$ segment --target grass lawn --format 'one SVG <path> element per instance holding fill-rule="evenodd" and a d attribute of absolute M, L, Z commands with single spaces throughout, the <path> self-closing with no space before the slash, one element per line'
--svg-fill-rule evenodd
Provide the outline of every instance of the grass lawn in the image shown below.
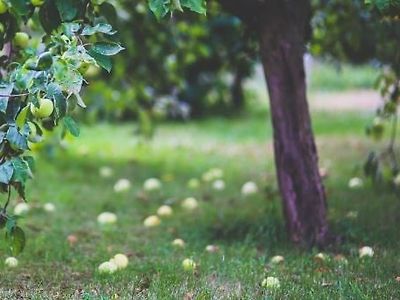
<path fill-rule="evenodd" d="M 20 222 L 27 234 L 27 247 L 19 257 L 19 266 L 13 270 L 1 264 L 0 299 L 400 299 L 400 283 L 395 280 L 400 274 L 400 201 L 390 193 L 367 184 L 362 189 L 352 190 L 347 187 L 348 178 L 361 174 L 360 167 L 371 145 L 363 134 L 368 115 L 318 113 L 313 120 L 320 152 L 321 166 L 328 168 L 329 175 L 326 181 L 332 227 L 345 237 L 345 244 L 327 253 L 328 259 L 322 263 L 314 259 L 317 249 L 305 251 L 294 248 L 286 239 L 280 204 L 275 182 L 271 140 L 271 129 L 265 112 L 229 120 L 215 119 L 190 123 L 186 125 L 171 124 L 161 126 L 154 141 L 150 143 L 141 142 L 133 135 L 134 124 L 127 124 L 119 126 L 103 125 L 82 128 L 82 137 L 70 143 L 67 151 L 60 151 L 52 158 L 38 157 L 36 179 L 30 182 L 28 189 L 32 209 Z M 224 170 L 225 191 L 215 191 L 205 182 L 196 191 L 187 187 L 189 178 L 200 178 L 205 171 L 214 167 Z M 130 260 L 128 267 L 111 275 L 98 274 L 97 266 L 117 253 L 126 253 Z M 151 229 L 143 227 L 143 220 L 165 202 L 173 207 L 174 212 L 171 217 L 162 219 L 161 225 Z M 164 184 L 160 192 L 142 192 L 143 181 L 150 177 L 160 178 Z M 96 218 L 103 211 L 115 212 L 119 219 L 115 225 L 103 226 L 98 224 Z M 240 192 L 242 184 L 249 180 L 256 181 L 261 191 L 255 195 L 244 198 Z M 115 193 L 112 186 L 119 178 L 129 178 L 133 187 L 125 193 Z M 188 196 L 196 197 L 200 204 L 195 212 L 184 211 L 179 203 Z M 278 277 L 282 286 L 274 291 L 260 287 L 262 280 L 268 276 Z M 365 245 L 372 246 L 376 254 L 371 258 L 361 260 L 358 256 L 358 248 Z M 197 264 L 196 272 L 183 272 L 182 261 L 186 258 L 192 258 Z M 101 166 L 110 166 L 114 171 L 111 178 L 102 178 L 98 173 Z M 46 201 L 56 204 L 56 212 L 46 213 L 40 208 Z M 182 238 L 186 243 L 185 249 L 176 249 L 170 243 L 176 238 Z M 286 257 L 283 264 L 271 265 L 269 261 L 274 254 Z M 217 253 L 207 253 L 204 248 L 210 244 L 218 245 L 219 249 Z M 67 241 L 67 236 L 72 234 L 78 238 L 77 243 L 71 247 Z M 348 264 L 341 263 L 333 258 L 338 254 L 346 256 Z M 8 255 L 2 241 L 1 256 L 3 260 Z M 348 212 L 358 212 L 358 218 L 348 218 Z"/>

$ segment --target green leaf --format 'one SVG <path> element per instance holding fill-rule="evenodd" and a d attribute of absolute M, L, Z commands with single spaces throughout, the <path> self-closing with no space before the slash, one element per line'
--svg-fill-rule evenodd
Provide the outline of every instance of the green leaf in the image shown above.
<path fill-rule="evenodd" d="M 109 42 L 97 42 L 92 45 L 91 50 L 99 54 L 106 56 L 112 56 L 117 54 L 124 49 L 122 46 L 117 43 Z"/>
<path fill-rule="evenodd" d="M 30 1 L 28 0 L 10 0 L 10 3 L 12 8 L 18 15 L 23 16 L 30 14 L 32 11 L 32 6 L 30 6 Z"/>
<path fill-rule="evenodd" d="M 28 106 L 25 106 L 19 113 L 16 119 L 16 124 L 20 129 L 25 125 L 29 108 Z"/>
<path fill-rule="evenodd" d="M 22 252 L 25 246 L 26 242 L 25 234 L 23 230 L 20 227 L 16 226 L 11 231 L 6 233 L 6 238 L 8 241 L 11 252 L 14 256 L 16 256 Z"/>
<path fill-rule="evenodd" d="M 60 94 L 56 94 L 53 96 L 54 100 L 56 114 L 58 118 L 60 118 L 64 117 L 67 111 L 67 101 L 63 94 L 61 92 Z"/>
<path fill-rule="evenodd" d="M 114 31 L 111 25 L 106 23 L 99 23 L 98 25 L 92 26 L 88 25 L 83 28 L 81 35 L 92 35 L 96 33 L 102 33 L 110 35 L 112 35 L 116 33 L 116 31 Z"/>
<path fill-rule="evenodd" d="M 73 136 L 78 137 L 80 134 L 80 130 L 77 123 L 76 123 L 74 119 L 68 116 L 63 119 L 63 122 L 66 128 Z"/>
<path fill-rule="evenodd" d="M 7 161 L 0 165 L 0 183 L 6 184 L 10 184 L 9 183 L 12 177 L 14 170 L 11 161 Z"/>
<path fill-rule="evenodd" d="M 76 99 L 76 103 L 82 108 L 86 108 L 87 107 L 82 98 L 80 95 L 81 94 L 75 93 L 77 94 L 72 94 L 74 95 Z"/>
<path fill-rule="evenodd" d="M 15 122 L 15 119 L 20 110 L 21 106 L 21 103 L 19 98 L 16 98 L 14 97 L 9 99 L 6 112 L 6 119 L 9 124 L 11 124 Z"/>
<path fill-rule="evenodd" d="M 52 52 L 46 51 L 41 54 L 38 59 L 37 66 L 36 65 L 37 70 L 48 70 L 51 66 L 53 63 L 53 57 L 51 53 Z"/>
<path fill-rule="evenodd" d="M 2 83 L 0 86 L 0 95 L 11 95 L 14 88 L 14 84 L 6 83 Z M 7 109 L 9 98 L 7 97 L 0 97 L 0 112 L 1 112 L 5 113 Z"/>
<path fill-rule="evenodd" d="M 6 137 L 6 138 L 10 145 L 14 150 L 19 150 L 21 151 L 28 150 L 27 139 L 27 137 L 21 134 L 18 130 L 16 126 L 10 126 L 7 132 Z"/>
<path fill-rule="evenodd" d="M 192 11 L 196 12 L 200 14 L 206 14 L 206 4 L 204 0 L 181 0 L 181 5 L 188 8 Z"/>
<path fill-rule="evenodd" d="M 63 23 L 61 27 L 62 32 L 64 32 L 67 37 L 71 38 L 73 36 L 80 30 L 81 26 L 77 23 Z"/>
<path fill-rule="evenodd" d="M 21 183 L 24 185 L 27 179 L 32 177 L 33 176 L 31 171 L 27 162 L 22 159 L 23 158 L 16 157 L 11 160 L 14 170 L 12 181 Z"/>
<path fill-rule="evenodd" d="M 91 57 L 93 57 L 98 65 L 107 71 L 110 72 L 112 68 L 112 61 L 110 57 L 100 54 L 92 50 L 89 50 L 88 53 Z"/>
<path fill-rule="evenodd" d="M 56 5 L 60 15 L 62 21 L 73 21 L 77 16 L 79 11 L 82 7 L 81 1 L 77 0 L 67 0 L 69 1 L 61 0 L 56 0 Z"/>
<path fill-rule="evenodd" d="M 8 216 L 6 223 L 6 233 L 11 234 L 14 229 L 15 229 L 17 222 L 17 216 Z"/>
<path fill-rule="evenodd" d="M 33 172 L 35 171 L 35 162 L 33 157 L 31 156 L 23 156 L 23 160 L 28 164 L 29 169 Z"/>
<path fill-rule="evenodd" d="M 55 108 L 56 114 L 58 118 L 61 118 L 65 116 L 67 109 L 67 101 L 65 97 L 62 92 L 61 86 L 55 83 L 50 83 L 47 87 L 47 95 L 50 97 L 54 99 Z"/>
<path fill-rule="evenodd" d="M 171 3 L 171 0 L 149 0 L 149 6 L 151 11 L 153 12 L 157 19 L 161 19 L 163 17 L 169 12 L 169 8 Z"/>
<path fill-rule="evenodd" d="M 58 28 L 59 25 L 61 25 L 61 18 L 59 14 L 59 12 L 54 2 L 55 1 L 47 1 L 40 7 L 39 14 L 39 19 L 42 26 L 46 33 L 50 33 L 54 30 Z"/>
<path fill-rule="evenodd" d="M 72 66 L 61 60 L 54 63 L 54 78 L 61 88 L 69 94 L 74 93 L 79 93 L 82 87 L 83 83 L 83 78 L 81 74 Z"/>

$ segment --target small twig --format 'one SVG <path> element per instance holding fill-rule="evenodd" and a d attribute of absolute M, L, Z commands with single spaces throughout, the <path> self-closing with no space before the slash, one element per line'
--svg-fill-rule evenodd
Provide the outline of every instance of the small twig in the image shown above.
<path fill-rule="evenodd" d="M 6 213 L 7 208 L 9 204 L 11 196 L 11 186 L 8 186 L 8 196 L 7 201 L 2 211 L 4 212 L 2 213 Z"/>
<path fill-rule="evenodd" d="M 398 162 L 397 157 L 395 151 L 395 147 L 397 132 L 398 120 L 397 111 L 393 116 L 392 120 L 393 120 L 392 126 L 392 130 L 390 140 L 388 147 L 388 151 L 391 157 L 397 171 L 398 171 Z"/>
<path fill-rule="evenodd" d="M 21 94 L 16 94 L 8 95 L 0 94 L 0 97 L 11 98 L 15 98 L 20 97 L 27 96 L 30 94 L 28 93 L 23 93 Z"/>
<path fill-rule="evenodd" d="M 397 126 L 398 120 L 397 111 L 393 116 L 392 132 L 390 142 L 388 147 L 393 149 L 395 144 L 397 131 Z"/>

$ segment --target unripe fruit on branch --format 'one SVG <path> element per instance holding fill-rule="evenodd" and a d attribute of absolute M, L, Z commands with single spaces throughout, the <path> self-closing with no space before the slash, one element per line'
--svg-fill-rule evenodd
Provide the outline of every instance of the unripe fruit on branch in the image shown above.
<path fill-rule="evenodd" d="M 23 32 L 17 32 L 14 37 L 13 41 L 14 45 L 18 47 L 23 48 L 27 47 L 29 42 L 29 36 L 27 33 Z"/>
<path fill-rule="evenodd" d="M 37 118 L 41 118 L 41 119 L 49 117 L 52 113 L 54 109 L 54 105 L 53 103 L 50 99 L 42 98 L 44 99 L 39 99 L 39 107 L 37 107 L 32 103 L 31 102 L 30 108 L 32 115 Z"/>
<path fill-rule="evenodd" d="M 6 3 L 2 0 L 0 0 L 0 14 L 3 14 L 7 12 L 8 11 L 8 7 Z"/>
<path fill-rule="evenodd" d="M 45 1 L 46 0 L 31 0 L 32 5 L 36 7 L 39 7 L 43 5 Z"/>

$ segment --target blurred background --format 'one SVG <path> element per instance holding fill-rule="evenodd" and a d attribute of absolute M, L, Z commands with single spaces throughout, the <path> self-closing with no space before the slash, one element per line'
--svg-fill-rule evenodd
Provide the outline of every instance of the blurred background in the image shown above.
<path fill-rule="evenodd" d="M 103 13 L 118 31 L 114 39 L 123 43 L 126 50 L 115 58 L 112 72 L 108 73 L 100 68 L 90 67 L 85 74 L 89 83 L 83 92 L 88 108 L 84 110 L 76 110 L 75 115 L 82 123 L 90 125 L 99 122 L 119 123 L 130 122 L 138 135 L 145 139 L 153 137 L 159 124 L 185 124 L 214 118 L 228 120 L 246 115 L 253 116 L 268 112 L 268 99 L 264 76 L 258 55 L 258 40 L 251 28 L 245 28 L 239 19 L 223 11 L 216 2 L 210 2 L 207 16 L 192 13 L 180 14 L 159 22 L 148 9 L 146 1 L 135 1 L 134 5 L 128 1 L 116 1 L 116 9 L 104 3 Z M 342 24 L 333 34 L 330 30 L 343 19 L 350 22 L 350 13 L 343 15 L 332 11 L 336 6 L 322 8 L 315 4 L 315 16 L 313 20 L 314 33 L 305 56 L 310 104 L 312 109 L 327 111 L 347 111 L 373 112 L 380 105 L 378 92 L 373 92 L 382 69 L 382 62 L 376 59 L 374 50 L 366 49 L 375 39 L 368 40 L 357 30 L 349 37 Z M 359 10 L 360 15 L 366 12 Z M 355 24 L 361 26 L 356 19 Z"/>

